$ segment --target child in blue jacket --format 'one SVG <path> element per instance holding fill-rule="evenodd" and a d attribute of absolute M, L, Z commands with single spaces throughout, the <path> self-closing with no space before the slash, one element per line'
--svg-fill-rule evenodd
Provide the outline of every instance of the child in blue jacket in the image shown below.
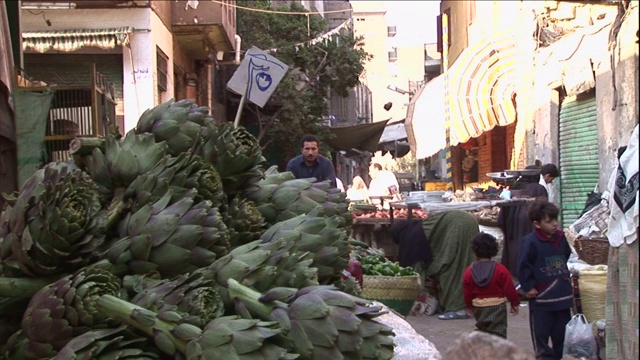
<path fill-rule="evenodd" d="M 571 309 L 574 304 L 574 298 L 567 261 L 571 254 L 571 249 L 563 232 L 558 229 L 558 216 L 559 210 L 557 206 L 545 200 L 540 199 L 533 202 L 529 209 L 528 216 L 534 227 L 534 231 L 524 238 L 519 254 L 517 275 L 523 290 L 529 300 L 530 316 L 530 327 L 533 344 L 537 359 L 562 359 L 565 331 L 565 327 L 571 318 Z"/>

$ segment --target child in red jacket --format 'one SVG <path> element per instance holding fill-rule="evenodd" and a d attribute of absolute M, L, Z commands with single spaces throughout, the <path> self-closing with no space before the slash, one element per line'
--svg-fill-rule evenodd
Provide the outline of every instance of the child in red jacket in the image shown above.
<path fill-rule="evenodd" d="M 498 254 L 498 245 L 495 237 L 486 233 L 481 233 L 472 239 L 471 246 L 477 260 L 466 268 L 463 278 L 463 290 L 465 306 L 469 315 L 475 317 L 477 330 L 489 333 L 506 338 L 507 332 L 507 302 L 510 303 L 510 312 L 516 316 L 519 311 L 520 299 L 515 287 L 510 273 L 504 265 L 491 259 Z"/>

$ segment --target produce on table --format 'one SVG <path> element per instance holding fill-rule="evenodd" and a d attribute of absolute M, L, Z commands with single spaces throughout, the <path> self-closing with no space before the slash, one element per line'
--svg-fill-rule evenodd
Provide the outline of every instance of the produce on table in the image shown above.
<path fill-rule="evenodd" d="M 354 219 L 364 219 L 368 218 L 387 219 L 391 217 L 389 210 L 378 210 L 371 212 L 365 212 L 353 213 L 352 215 Z M 398 219 L 403 218 L 408 218 L 409 210 L 402 208 L 392 208 L 393 213 L 393 217 Z M 412 217 L 414 218 L 427 219 L 427 214 L 425 210 L 421 208 L 412 209 Z"/>
<path fill-rule="evenodd" d="M 389 359 L 393 354 L 393 331 L 375 320 L 384 310 L 356 296 L 362 291 L 353 279 L 342 280 L 342 273 L 348 266 L 351 247 L 348 233 L 352 220 L 345 197 L 326 182 L 294 178 L 292 172 L 279 173 L 276 167 L 267 168 L 256 139 L 242 127 L 234 128 L 231 123 L 215 124 L 206 107 L 198 107 L 193 100 L 169 101 L 145 112 L 135 129 L 122 136 L 108 135 L 103 140 L 79 141 L 81 147 L 72 160 L 47 164 L 26 181 L 20 193 L 5 195 L 7 205 L 0 215 L 0 359 L 291 359 L 332 358 Z M 274 313 L 274 319 L 257 316 Z"/>

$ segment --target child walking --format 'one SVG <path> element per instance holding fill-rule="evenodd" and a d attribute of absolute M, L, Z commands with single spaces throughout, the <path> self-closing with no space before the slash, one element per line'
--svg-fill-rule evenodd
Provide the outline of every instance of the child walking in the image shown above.
<path fill-rule="evenodd" d="M 529 302 L 530 316 L 530 328 L 536 359 L 561 359 L 563 350 L 566 325 L 571 318 L 571 309 L 574 304 L 574 297 L 567 262 L 571 254 L 571 249 L 563 232 L 558 229 L 558 216 L 559 210 L 557 206 L 545 200 L 537 200 L 531 204 L 528 212 L 529 220 L 533 223 L 534 231 L 525 237 L 522 244 L 518 261 L 518 278 Z"/>
<path fill-rule="evenodd" d="M 486 233 L 480 233 L 471 240 L 471 246 L 476 258 L 475 262 L 468 266 L 463 277 L 463 291 L 465 304 L 468 314 L 475 317 L 477 330 L 485 332 L 505 338 L 507 337 L 507 303 L 509 303 L 511 313 L 517 315 L 519 311 L 520 300 L 509 271 L 504 265 L 491 259 L 498 254 L 498 244 L 495 237 Z"/>

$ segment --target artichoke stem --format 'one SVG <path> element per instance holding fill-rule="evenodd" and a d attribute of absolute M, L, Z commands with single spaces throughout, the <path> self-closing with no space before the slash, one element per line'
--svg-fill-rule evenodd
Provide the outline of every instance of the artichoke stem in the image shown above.
<path fill-rule="evenodd" d="M 157 318 L 156 313 L 136 305 L 120 299 L 111 295 L 102 295 L 96 300 L 96 305 L 99 312 L 109 317 L 122 322 L 130 326 L 137 328 L 152 338 L 154 338 L 156 332 L 161 331 L 173 343 L 178 351 L 185 355 L 187 342 L 179 339 L 172 335 L 172 330 L 178 325 Z M 143 322 L 136 319 L 136 312 L 144 313 L 147 321 Z M 171 356 L 176 354 L 167 354 Z"/>
<path fill-rule="evenodd" d="M 57 276 L 48 277 L 26 278 L 14 278 L 0 277 L 0 297 L 21 298 L 29 298 L 41 289 L 66 275 L 65 273 Z"/>
<path fill-rule="evenodd" d="M 124 212 L 128 209 L 130 205 L 130 201 L 123 201 L 124 193 L 126 189 L 124 188 L 118 188 L 114 190 L 114 196 L 108 209 L 108 218 L 106 226 L 107 231 L 112 228 L 116 226 L 121 219 Z"/>
<path fill-rule="evenodd" d="M 259 299 L 262 295 L 261 293 L 241 284 L 234 279 L 228 279 L 227 283 L 228 285 L 228 294 L 230 299 L 239 298 L 250 311 L 261 319 L 264 320 L 268 320 L 273 310 L 276 306 L 281 307 L 288 307 L 284 302 L 277 301 L 267 304 L 260 302 Z"/>

